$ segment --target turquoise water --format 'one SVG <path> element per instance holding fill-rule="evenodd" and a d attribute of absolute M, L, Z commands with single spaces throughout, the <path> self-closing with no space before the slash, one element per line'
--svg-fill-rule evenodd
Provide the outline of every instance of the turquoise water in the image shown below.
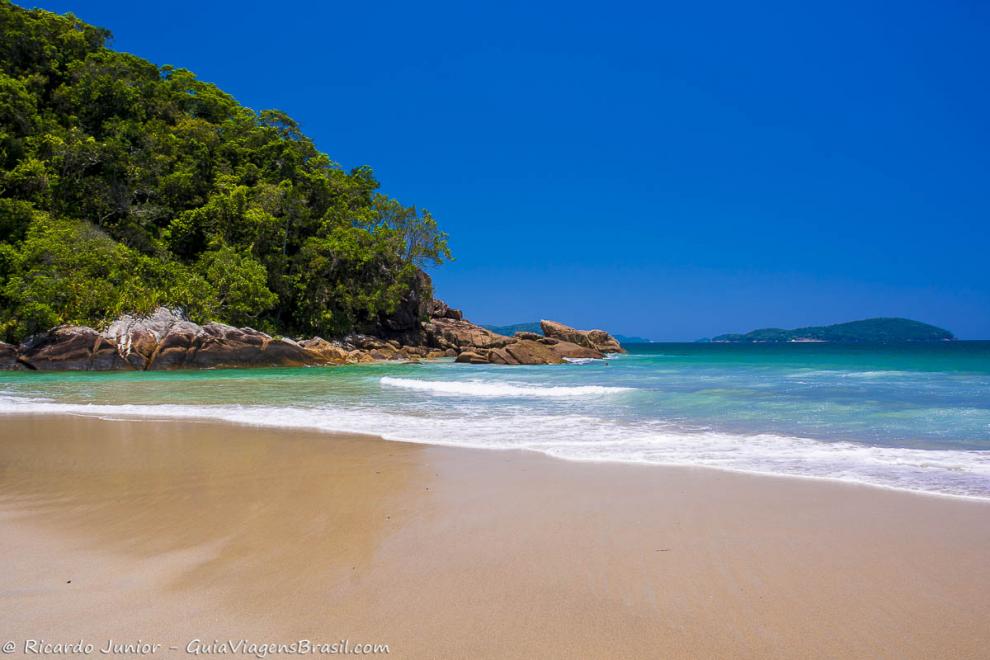
<path fill-rule="evenodd" d="M 463 365 L 448 362 L 259 370 L 46 374 L 17 372 L 0 375 L 0 412 L 67 412 L 107 417 L 216 418 L 248 424 L 362 432 L 418 442 L 499 449 L 524 448 L 570 459 L 707 466 L 735 470 L 843 480 L 927 492 L 990 498 L 990 342 L 955 342 L 929 345 L 888 346 L 669 344 L 632 345 L 629 353 L 603 361 L 581 361 L 554 367 L 510 367 Z"/>

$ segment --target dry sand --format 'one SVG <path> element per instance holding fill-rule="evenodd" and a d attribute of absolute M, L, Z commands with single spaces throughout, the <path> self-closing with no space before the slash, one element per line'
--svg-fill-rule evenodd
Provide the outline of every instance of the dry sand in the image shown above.
<path fill-rule="evenodd" d="M 371 438 L 174 421 L 110 421 L 79 417 L 6 417 L 0 418 L 0 641 L 91 642 L 98 650 L 108 640 L 161 642 L 160 655 L 184 655 L 189 640 L 387 642 L 391 657 L 518 657 L 985 658 L 990 656 L 990 504 L 817 481 L 753 476 L 701 469 L 564 462 L 529 453 L 462 450 L 392 442 Z"/>

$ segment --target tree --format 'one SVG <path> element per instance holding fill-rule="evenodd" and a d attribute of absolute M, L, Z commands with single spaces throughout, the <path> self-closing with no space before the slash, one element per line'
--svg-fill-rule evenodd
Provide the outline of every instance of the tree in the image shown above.
<path fill-rule="evenodd" d="M 375 229 L 385 235 L 394 234 L 401 243 L 402 256 L 407 261 L 420 266 L 430 263 L 438 265 L 453 258 L 447 244 L 447 234 L 439 230 L 438 223 L 426 209 L 420 214 L 415 207 L 406 207 L 395 200 L 377 193 L 372 201 L 375 215 Z"/>
<path fill-rule="evenodd" d="M 238 325 L 256 321 L 259 316 L 277 303 L 278 297 L 266 287 L 267 273 L 265 268 L 248 254 L 222 244 L 219 248 L 202 253 L 196 265 L 196 270 L 213 289 L 215 298 L 215 312 L 230 322 Z"/>
<path fill-rule="evenodd" d="M 0 0 L 0 291 L 0 325 L 8 339 L 19 339 L 50 324 L 68 322 L 99 325 L 118 313 L 144 311 L 157 303 L 183 307 L 194 318 L 256 325 L 286 334 L 337 334 L 369 328 L 383 315 L 390 314 L 415 285 L 417 269 L 451 259 L 446 237 L 430 214 L 382 195 L 370 166 L 346 171 L 317 149 L 294 119 L 277 110 L 252 111 L 186 69 L 155 64 L 104 47 L 110 32 L 85 24 L 72 15 L 59 16 L 42 10 L 25 10 Z"/>

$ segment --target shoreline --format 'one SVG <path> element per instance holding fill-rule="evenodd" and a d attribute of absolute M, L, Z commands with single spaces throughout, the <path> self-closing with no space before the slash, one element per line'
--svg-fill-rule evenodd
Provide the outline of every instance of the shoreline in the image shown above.
<path fill-rule="evenodd" d="M 228 425 L 248 429 L 266 429 L 276 431 L 315 433 L 330 437 L 341 436 L 356 436 L 387 442 L 426 446 L 457 450 L 489 452 L 517 452 L 536 455 L 553 460 L 582 464 L 638 466 L 649 468 L 698 469 L 763 478 L 792 479 L 867 488 L 904 494 L 990 504 L 990 496 L 968 495 L 955 493 L 915 489 L 827 476 L 794 474 L 727 467 L 713 465 L 635 461 L 618 458 L 583 458 L 551 454 L 539 448 L 468 445 L 390 437 L 386 435 L 367 432 L 327 429 L 319 426 L 254 423 L 242 420 L 192 415 L 166 415 L 156 416 L 140 413 L 117 412 L 113 413 L 66 411 L 51 413 L 0 410 L 0 418 L 61 416 L 76 417 L 112 422 L 160 422 Z M 89 406 L 118 407 L 130 404 L 51 404 L 65 406 Z"/>
<path fill-rule="evenodd" d="M 180 420 L 108 421 L 86 416 L 10 416 L 0 426 L 0 550 L 9 561 L 0 598 L 1 634 L 9 638 L 101 642 L 136 638 L 183 648 L 190 639 L 311 640 L 387 643 L 396 657 L 501 657 L 532 653 L 555 657 L 636 655 L 750 657 L 980 657 L 990 643 L 990 570 L 984 556 L 990 541 L 990 511 L 986 502 L 926 497 L 885 489 L 673 466 L 564 461 L 530 452 L 494 452 L 384 440 L 377 437 Z"/>

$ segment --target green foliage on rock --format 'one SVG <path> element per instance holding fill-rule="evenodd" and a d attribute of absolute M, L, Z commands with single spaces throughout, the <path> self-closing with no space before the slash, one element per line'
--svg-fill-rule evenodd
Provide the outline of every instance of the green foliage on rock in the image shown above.
<path fill-rule="evenodd" d="M 178 262 L 158 259 L 144 254 L 110 238 L 100 229 L 85 221 L 53 218 L 42 212 L 35 212 L 23 240 L 15 244 L 0 243 L 3 253 L 3 285 L 0 293 L 8 310 L 1 327 L 5 335 L 17 338 L 40 332 L 60 324 L 91 324 L 133 311 L 147 312 L 162 304 L 179 305 L 197 316 L 208 315 L 218 294 L 209 282 Z"/>
<path fill-rule="evenodd" d="M 367 166 L 345 171 L 317 149 L 290 117 L 276 110 L 257 112 L 239 105 L 232 97 L 184 69 L 158 65 L 105 47 L 110 32 L 88 25 L 73 16 L 20 8 L 0 0 L 0 328 L 5 339 L 16 340 L 61 322 L 100 326 L 123 312 L 145 312 L 160 304 L 183 307 L 195 321 L 216 320 L 288 333 L 329 335 L 370 330 L 395 310 L 418 282 L 417 269 L 450 259 L 446 238 L 431 215 L 377 193 L 378 183 Z"/>

